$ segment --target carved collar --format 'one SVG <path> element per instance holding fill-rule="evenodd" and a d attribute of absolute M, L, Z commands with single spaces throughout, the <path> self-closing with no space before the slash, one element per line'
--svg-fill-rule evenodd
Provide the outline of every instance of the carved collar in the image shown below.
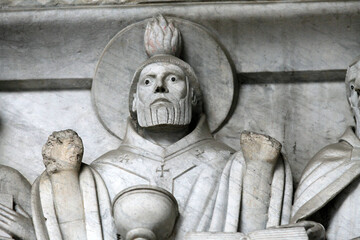
<path fill-rule="evenodd" d="M 360 148 L 360 140 L 356 135 L 352 126 L 349 126 L 341 137 L 339 141 L 345 141 L 351 145 L 355 148 Z"/>
<path fill-rule="evenodd" d="M 351 156 L 351 160 L 356 160 L 360 161 L 360 140 L 356 135 L 354 131 L 353 127 L 348 127 L 345 132 L 342 136 L 339 141 L 345 141 L 353 147 L 353 148 Z"/>
<path fill-rule="evenodd" d="M 135 147 L 144 152 L 149 152 L 162 158 L 166 158 L 178 152 L 186 150 L 196 144 L 205 140 L 213 139 L 208 126 L 205 115 L 202 115 L 197 125 L 193 131 L 178 141 L 173 144 L 166 147 L 163 147 L 148 140 L 139 135 L 136 131 L 131 123 L 130 119 L 128 119 L 127 128 L 125 136 L 122 145 L 125 146 Z"/>

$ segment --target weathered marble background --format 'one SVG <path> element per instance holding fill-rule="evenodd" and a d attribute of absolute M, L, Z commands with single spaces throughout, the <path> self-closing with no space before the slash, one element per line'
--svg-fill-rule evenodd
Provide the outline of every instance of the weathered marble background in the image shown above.
<path fill-rule="evenodd" d="M 69 129 L 73 129 L 80 135 L 83 140 L 85 151 L 83 161 L 89 163 L 97 157 L 106 152 L 117 147 L 120 141 L 109 134 L 102 126 L 98 120 L 94 111 L 91 105 L 90 90 L 71 90 L 69 91 L 48 91 L 12 92 L 0 92 L 0 117 L 1 121 L 0 134 L 0 164 L 8 165 L 17 169 L 27 177 L 30 182 L 33 182 L 40 173 L 45 169 L 42 161 L 41 150 L 46 141 L 48 136 L 54 131 Z"/>
<path fill-rule="evenodd" d="M 96 63 L 107 42 L 120 30 L 129 24 L 143 19 L 160 12 L 178 16 L 202 24 L 215 34 L 226 47 L 235 64 L 239 79 L 244 81 L 239 88 L 238 103 L 233 114 L 226 125 L 216 134 L 217 138 L 239 150 L 239 135 L 244 129 L 269 134 L 284 143 L 283 151 L 289 159 L 296 183 L 309 159 L 322 147 L 337 140 L 347 126 L 353 122 L 345 96 L 344 75 L 346 67 L 360 52 L 360 2 L 339 1 L 331 3 L 317 3 L 245 4 L 241 5 L 227 4 L 187 5 L 110 8 L 67 9 L 17 10 L 0 11 L 0 163 L 16 168 L 32 182 L 44 169 L 41 156 L 41 149 L 51 131 L 71 128 L 77 131 L 84 141 L 85 148 L 84 161 L 89 163 L 102 154 L 117 147 L 120 141 L 105 130 L 97 118 L 91 102 L 90 86 Z"/>
<path fill-rule="evenodd" d="M 250 130 L 270 135 L 282 142 L 283 146 L 283 152 L 290 162 L 295 183 L 298 182 L 302 171 L 308 161 L 315 153 L 328 144 L 336 142 L 348 126 L 354 122 L 345 96 L 345 84 L 342 82 L 325 82 L 319 83 L 268 84 L 241 85 L 240 90 L 239 102 L 232 117 L 226 126 L 216 134 L 217 138 L 222 140 L 235 149 L 239 149 L 239 137 L 242 130 Z"/>

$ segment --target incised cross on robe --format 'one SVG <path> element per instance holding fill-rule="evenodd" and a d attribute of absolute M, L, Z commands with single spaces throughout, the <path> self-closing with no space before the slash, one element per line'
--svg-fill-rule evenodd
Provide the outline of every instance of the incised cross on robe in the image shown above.
<path fill-rule="evenodd" d="M 160 172 L 160 174 L 161 172 L 160 177 L 164 177 L 164 172 L 168 172 L 171 170 L 169 169 L 164 169 L 165 165 L 166 164 L 162 164 L 160 168 L 162 169 L 157 168 L 159 169 L 156 169 L 156 172 Z"/>

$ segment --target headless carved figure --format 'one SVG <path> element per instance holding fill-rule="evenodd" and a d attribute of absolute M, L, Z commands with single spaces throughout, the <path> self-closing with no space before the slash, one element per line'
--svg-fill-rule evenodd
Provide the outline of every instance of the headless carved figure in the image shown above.
<path fill-rule="evenodd" d="M 256 134 L 249 132 L 244 132 L 241 136 L 241 144 L 247 167 L 244 179 L 242 211 L 241 212 L 242 219 L 253 219 L 253 221 L 241 221 L 241 229 L 243 233 L 248 233 L 254 231 L 254 230 L 265 229 L 268 219 L 268 212 L 271 196 L 271 185 L 275 166 L 279 157 L 281 148 L 281 144 L 274 139 L 263 135 Z"/>

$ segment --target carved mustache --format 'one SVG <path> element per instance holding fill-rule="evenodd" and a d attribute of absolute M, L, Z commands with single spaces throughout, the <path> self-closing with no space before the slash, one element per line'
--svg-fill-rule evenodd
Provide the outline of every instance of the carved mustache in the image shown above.
<path fill-rule="evenodd" d="M 171 103 L 168 99 L 164 98 L 158 98 L 152 102 L 151 105 L 152 105 L 158 102 L 164 102 Z"/>
<path fill-rule="evenodd" d="M 171 104 L 177 103 L 180 99 L 176 98 L 172 93 L 159 93 L 155 95 L 153 95 L 147 99 L 146 104 L 147 102 L 149 107 L 150 106 L 158 102 L 173 103 Z"/>

